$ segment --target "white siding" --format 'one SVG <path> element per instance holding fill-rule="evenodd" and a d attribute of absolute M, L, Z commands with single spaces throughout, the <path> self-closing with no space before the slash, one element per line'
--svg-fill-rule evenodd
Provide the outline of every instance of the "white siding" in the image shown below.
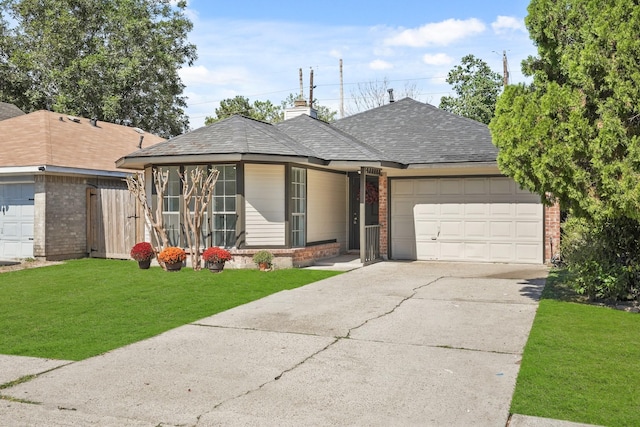
<path fill-rule="evenodd" d="M 537 195 L 521 190 L 512 179 L 501 177 L 480 178 L 442 178 L 393 180 L 391 188 L 392 207 L 391 216 L 391 236 L 392 258 L 399 259 L 494 262 L 543 263 L 543 207 Z"/>
<path fill-rule="evenodd" d="M 245 219 L 246 241 L 247 245 L 255 246 L 285 245 L 285 166 L 278 165 L 246 164 L 245 169 Z"/>
<path fill-rule="evenodd" d="M 347 191 L 348 181 L 346 175 L 325 172 L 314 170 L 308 170 L 307 179 L 307 242 L 315 242 L 336 239 L 344 251 L 346 247 L 346 241 L 348 232 L 347 215 Z"/>

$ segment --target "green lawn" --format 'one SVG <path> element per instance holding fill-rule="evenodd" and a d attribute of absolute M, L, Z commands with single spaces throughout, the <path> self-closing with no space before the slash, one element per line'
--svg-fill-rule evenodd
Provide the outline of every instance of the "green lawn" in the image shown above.
<path fill-rule="evenodd" d="M 511 408 L 512 413 L 559 419 L 609 426 L 640 426 L 640 314 L 573 302 L 578 298 L 564 285 L 564 272 L 553 271 L 550 275 L 526 346 Z"/>
<path fill-rule="evenodd" d="M 59 359 L 80 360 L 153 336 L 173 328 L 286 289 L 291 289 L 338 274 L 339 272 L 313 270 L 287 269 L 268 272 L 227 269 L 216 275 L 207 270 L 195 271 L 189 268 L 176 272 L 167 272 L 158 267 L 141 271 L 134 261 L 83 259 L 70 261 L 60 265 L 4 273 L 0 274 L 0 354 L 19 355 Z"/>

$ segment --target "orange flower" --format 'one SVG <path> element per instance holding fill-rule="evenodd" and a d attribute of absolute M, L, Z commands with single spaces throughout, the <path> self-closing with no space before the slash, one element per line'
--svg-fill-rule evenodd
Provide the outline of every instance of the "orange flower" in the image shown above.
<path fill-rule="evenodd" d="M 158 256 L 158 260 L 165 263 L 170 264 L 174 264 L 179 262 L 183 262 L 186 258 L 186 254 L 184 250 L 180 248 L 176 247 L 168 247 L 162 250 Z"/>

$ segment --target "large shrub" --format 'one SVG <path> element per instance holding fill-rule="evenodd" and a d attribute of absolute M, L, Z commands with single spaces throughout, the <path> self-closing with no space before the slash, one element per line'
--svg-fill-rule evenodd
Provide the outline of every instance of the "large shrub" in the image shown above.
<path fill-rule="evenodd" d="M 589 221 L 571 216 L 563 225 L 563 238 L 561 246 L 561 252 L 568 269 L 572 273 L 571 280 L 577 292 L 585 295 L 592 300 L 623 300 L 640 299 L 640 222 L 627 218 L 610 218 L 601 220 Z"/>

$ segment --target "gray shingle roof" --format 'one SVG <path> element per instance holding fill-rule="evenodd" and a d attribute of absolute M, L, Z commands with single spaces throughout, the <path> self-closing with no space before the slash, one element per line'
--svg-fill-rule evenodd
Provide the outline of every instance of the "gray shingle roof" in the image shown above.
<path fill-rule="evenodd" d="M 493 144 L 488 127 L 483 124 L 439 109 L 433 106 L 407 98 L 399 101 L 341 119 L 333 123 L 334 127 L 363 141 L 403 164 L 418 164 L 460 162 L 495 162 L 498 151 Z"/>
<path fill-rule="evenodd" d="M 303 146 L 270 124 L 239 115 L 235 115 L 208 126 L 203 127 L 131 154 L 126 157 L 143 157 L 193 155 L 247 153 L 290 156 L 315 157 L 315 153 L 310 148 Z"/>
<path fill-rule="evenodd" d="M 378 150 L 360 141 L 325 122 L 311 118 L 304 114 L 274 125 L 278 129 L 315 152 L 319 158 L 324 160 L 355 161 L 392 161 L 390 157 Z"/>
<path fill-rule="evenodd" d="M 16 106 L 10 103 L 0 102 L 0 120 L 8 119 L 22 115 L 26 114 Z"/>
<path fill-rule="evenodd" d="M 492 143 L 488 126 L 411 99 L 405 99 L 354 115 L 329 124 L 305 115 L 298 116 L 275 125 L 237 115 L 130 154 L 123 159 L 174 156 L 240 154 L 285 156 L 331 161 L 395 163 L 399 167 L 424 164 L 476 162 L 495 162 L 498 151 Z"/>

